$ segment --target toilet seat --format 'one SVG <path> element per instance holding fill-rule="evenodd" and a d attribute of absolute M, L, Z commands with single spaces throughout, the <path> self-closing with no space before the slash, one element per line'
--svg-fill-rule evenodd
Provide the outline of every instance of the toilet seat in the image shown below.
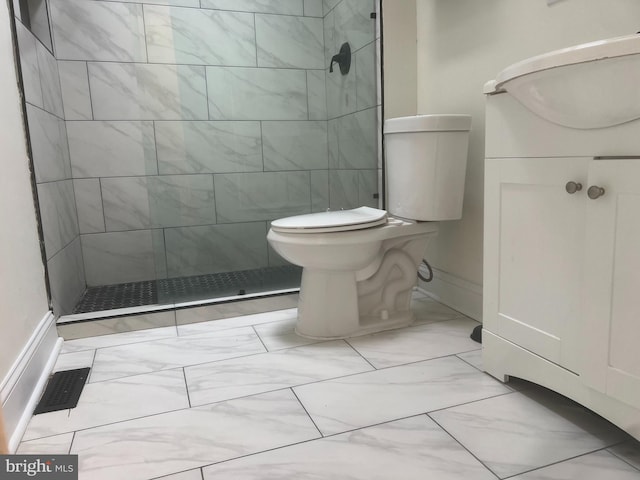
<path fill-rule="evenodd" d="M 294 216 L 276 220 L 271 223 L 271 229 L 277 232 L 286 233 L 304 234 L 311 233 L 324 233 L 359 230 L 382 225 L 387 223 L 387 211 L 364 206 L 355 209 L 323 212 Z"/>

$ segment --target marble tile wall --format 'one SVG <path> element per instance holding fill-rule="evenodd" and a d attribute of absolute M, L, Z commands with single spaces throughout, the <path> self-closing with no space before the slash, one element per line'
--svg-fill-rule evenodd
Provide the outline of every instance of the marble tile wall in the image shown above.
<path fill-rule="evenodd" d="M 75 239 L 89 286 L 279 265 L 284 261 L 268 248 L 265 236 L 271 220 L 289 215 L 365 205 L 377 206 L 378 176 L 376 136 L 376 78 L 374 0 L 199 0 L 145 0 L 139 1 L 51 0 L 52 30 L 59 74 L 58 104 L 34 75 L 39 60 L 37 45 L 25 39 L 25 89 L 38 107 L 50 106 L 51 113 L 33 112 L 34 123 L 43 133 L 37 151 L 53 152 L 53 162 L 36 169 L 42 179 L 66 180 L 64 188 L 46 189 L 50 196 L 74 192 L 75 207 L 50 227 L 53 246 Z M 350 41 L 355 52 L 349 77 L 328 73 L 328 56 L 341 41 Z M 68 139 L 68 148 L 50 148 L 60 138 Z"/>
<path fill-rule="evenodd" d="M 53 311 L 58 315 L 69 313 L 84 291 L 86 286 L 74 187 L 60 81 L 58 63 L 50 49 L 50 45 L 46 46 L 16 18 L 16 26 L 26 105 L 27 121 L 38 196 Z"/>
<path fill-rule="evenodd" d="M 379 11 L 375 0 L 323 0 L 323 23 L 325 46 L 325 72 L 329 161 L 329 205 L 330 209 L 353 208 L 363 205 L 382 208 L 381 181 L 382 173 L 379 111 L 382 101 L 379 93 L 380 77 L 379 58 L 377 54 L 377 22 L 371 18 L 371 13 Z M 352 52 L 351 70 L 347 76 L 342 76 L 337 68 L 329 72 L 330 57 L 338 53 L 343 42 L 348 42 Z"/>

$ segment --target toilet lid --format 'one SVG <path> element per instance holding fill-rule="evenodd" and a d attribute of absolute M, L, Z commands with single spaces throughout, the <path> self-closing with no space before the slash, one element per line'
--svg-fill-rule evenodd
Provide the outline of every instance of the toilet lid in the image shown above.
<path fill-rule="evenodd" d="M 276 220 L 271 223 L 271 227 L 274 231 L 286 233 L 310 233 L 333 232 L 355 230 L 363 229 L 383 224 L 387 222 L 387 211 L 364 206 L 358 208 L 349 210 L 331 211 L 309 214 L 294 216 Z"/>

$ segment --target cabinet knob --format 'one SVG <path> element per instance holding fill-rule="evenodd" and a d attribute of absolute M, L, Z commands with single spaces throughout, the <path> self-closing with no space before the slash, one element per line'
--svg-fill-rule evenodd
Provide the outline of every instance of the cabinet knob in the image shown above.
<path fill-rule="evenodd" d="M 582 190 L 582 184 L 571 181 L 568 181 L 565 187 L 567 193 L 572 194 Z"/>
<path fill-rule="evenodd" d="M 587 192 L 589 198 L 593 200 L 597 199 L 605 194 L 605 189 L 596 185 L 590 186 Z"/>

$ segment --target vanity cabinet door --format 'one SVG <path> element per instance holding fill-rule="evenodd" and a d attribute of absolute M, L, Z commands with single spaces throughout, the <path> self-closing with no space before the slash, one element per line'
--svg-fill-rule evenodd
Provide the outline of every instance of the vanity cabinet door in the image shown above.
<path fill-rule="evenodd" d="M 589 170 L 589 187 L 596 186 L 605 189 L 599 198 L 586 200 L 587 204 L 584 298 L 584 322 L 577 333 L 585 339 L 582 348 L 582 378 L 586 384 L 610 396 L 636 407 L 640 407 L 640 158 L 636 160 L 593 160 Z"/>
<path fill-rule="evenodd" d="M 485 169 L 485 188 L 484 303 L 483 322 L 484 328 L 538 355 L 575 372 L 580 364 L 576 344 L 581 307 L 582 263 L 584 258 L 586 181 L 590 158 L 520 158 L 516 159 L 487 159 Z M 580 183 L 583 188 L 570 195 L 566 189 L 568 182 Z"/>

